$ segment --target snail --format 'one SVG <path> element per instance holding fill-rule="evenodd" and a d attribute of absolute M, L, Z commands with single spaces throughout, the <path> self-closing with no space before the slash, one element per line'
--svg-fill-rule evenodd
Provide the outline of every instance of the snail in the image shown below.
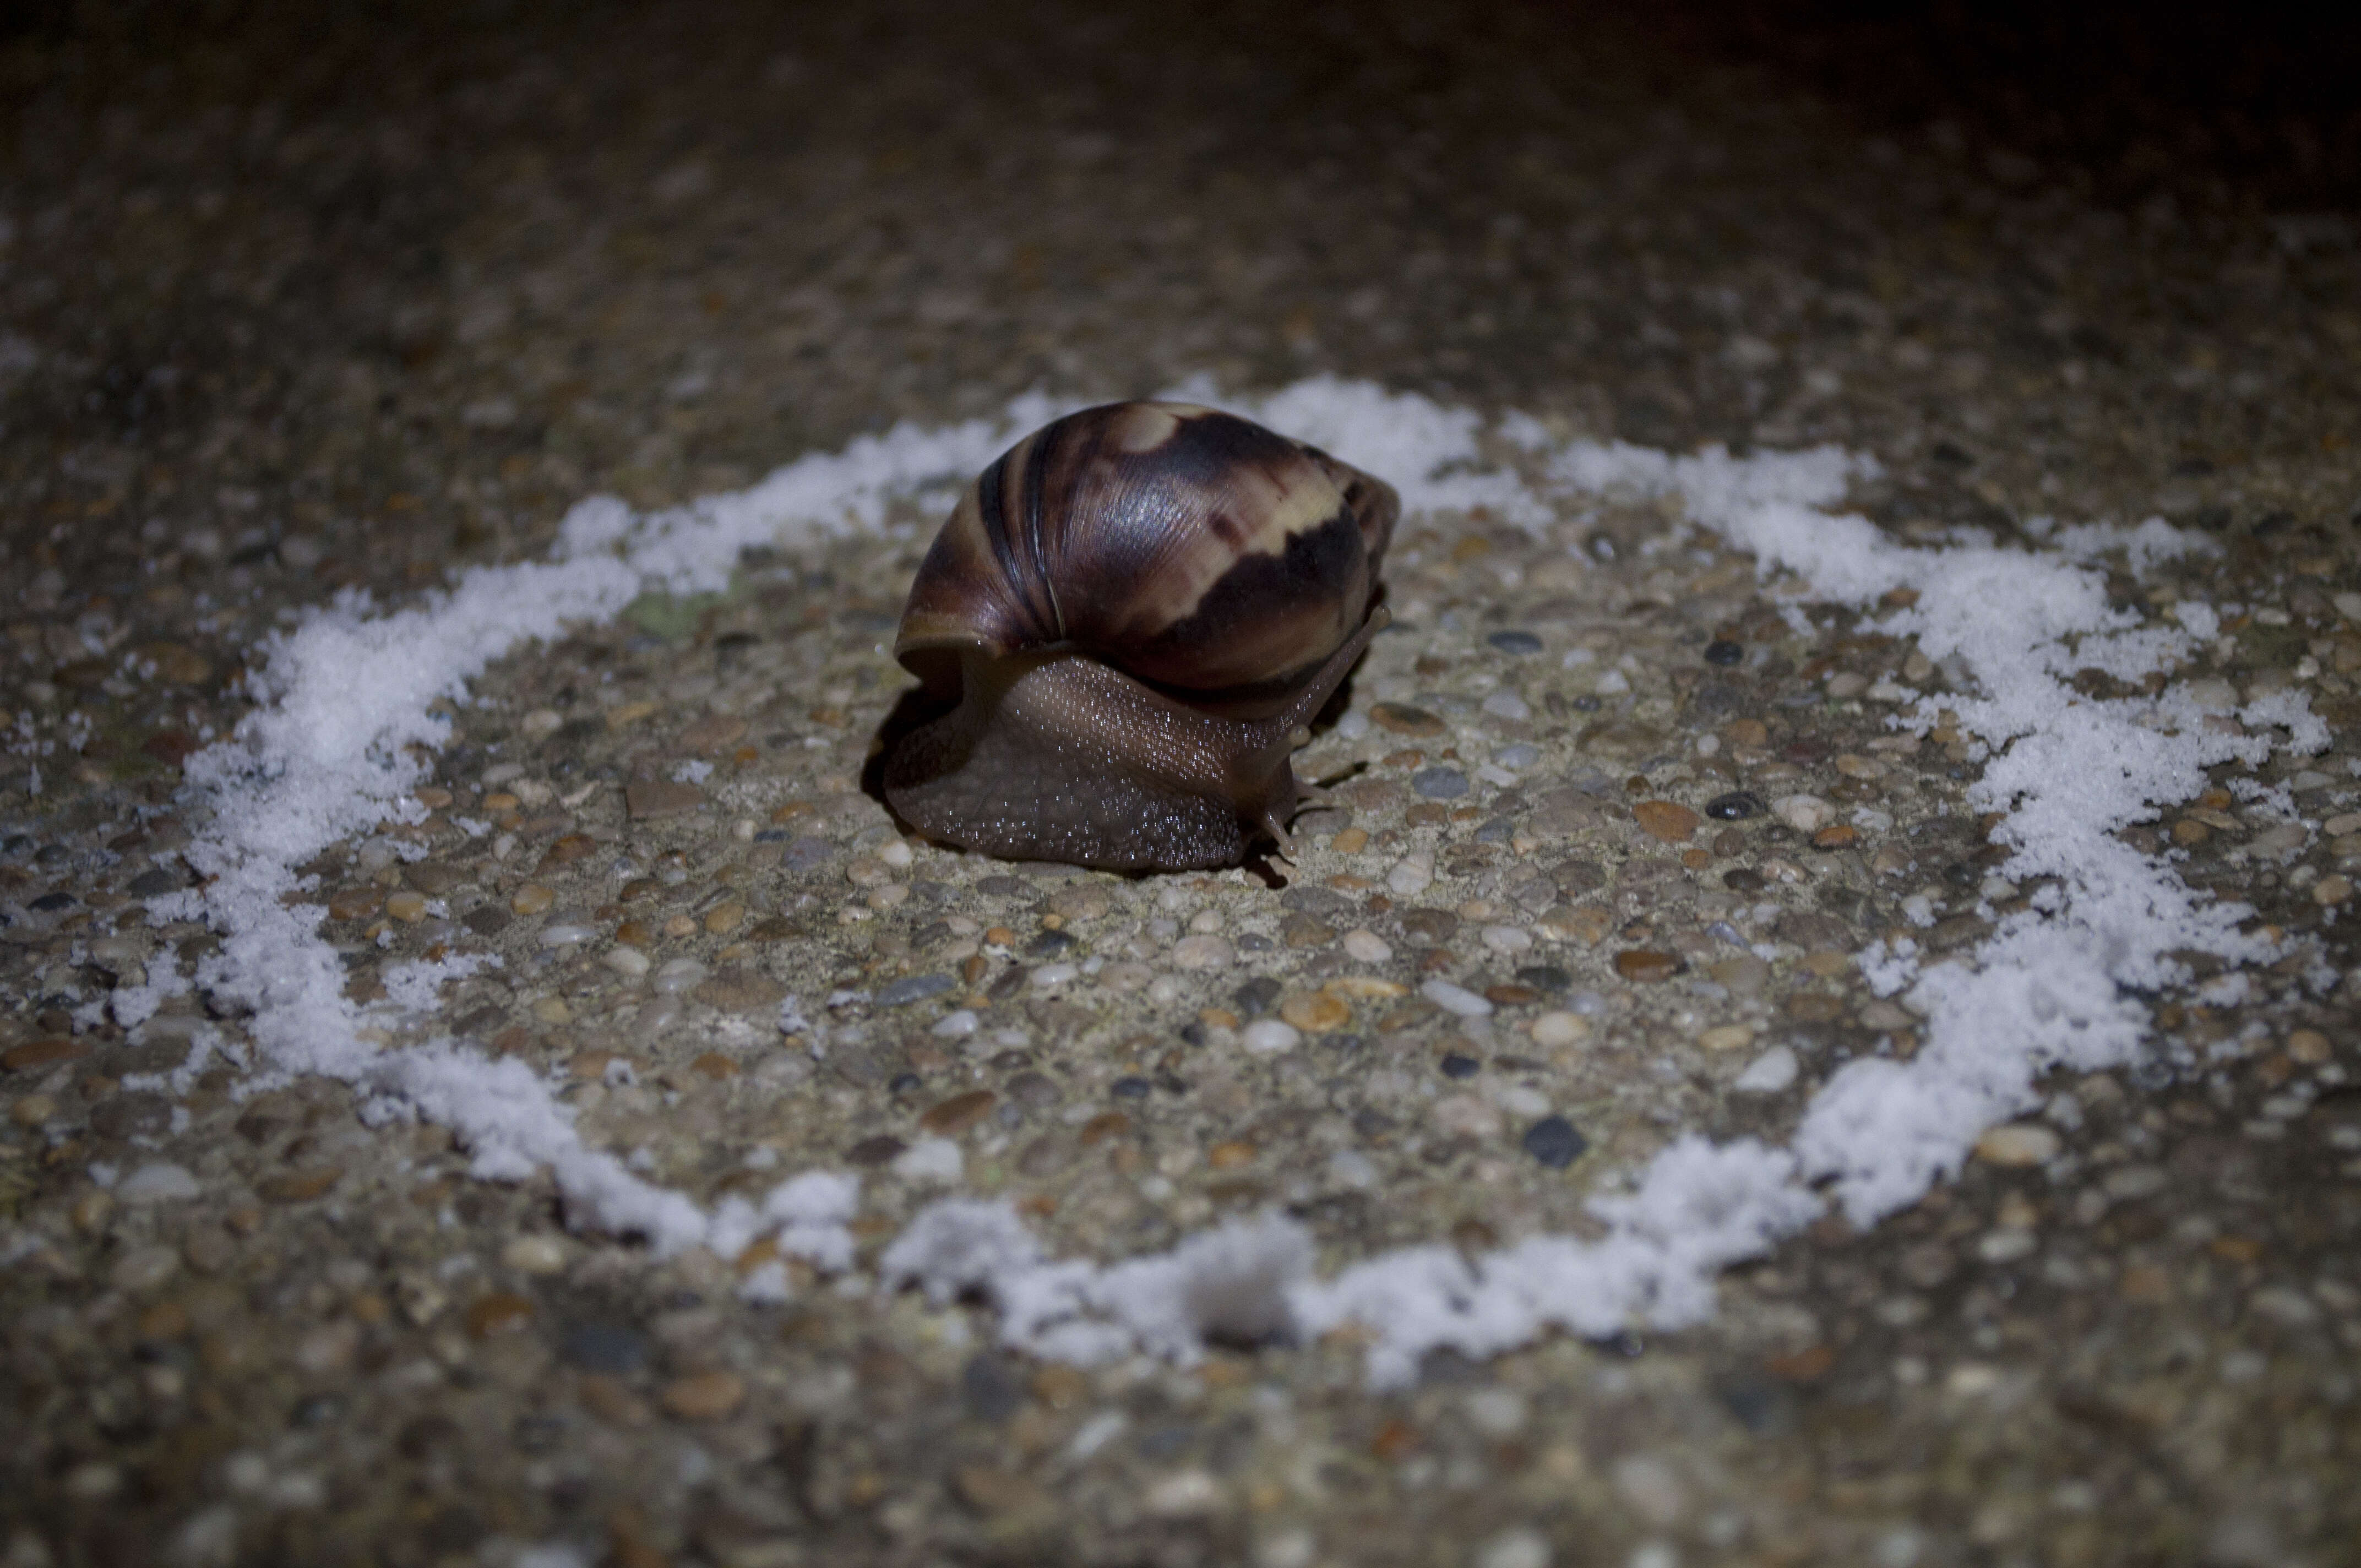
<path fill-rule="evenodd" d="M 1291 854 L 1288 821 L 1313 794 L 1294 778 L 1290 755 L 1388 617 L 1373 601 L 1400 502 L 1391 487 L 1319 451 L 1233 415 L 1180 403 L 1126 401 L 1062 417 L 1019 442 L 969 486 L 917 569 L 894 652 L 945 713 L 904 736 L 884 759 L 883 793 L 904 820 L 929 839 L 1007 859 L 1056 861 L 1113 870 L 1180 870 L 1237 865 L 1267 841 Z"/>

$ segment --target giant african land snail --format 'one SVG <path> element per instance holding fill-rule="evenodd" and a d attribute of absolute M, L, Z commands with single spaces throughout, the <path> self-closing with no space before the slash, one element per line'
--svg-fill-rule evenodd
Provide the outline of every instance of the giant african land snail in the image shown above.
<path fill-rule="evenodd" d="M 1379 566 L 1400 510 L 1396 492 L 1383 481 L 1243 419 L 1187 404 L 1136 402 L 1100 406 L 1060 419 L 1019 443 L 971 484 L 917 571 L 895 653 L 950 711 L 906 735 L 885 761 L 884 794 L 904 819 L 932 839 L 993 854 L 1117 869 L 1181 869 L 1236 865 L 1266 840 L 1289 850 L 1288 821 L 1307 796 L 1289 762 L 1313 719 L 1388 618 L 1375 601 Z"/>

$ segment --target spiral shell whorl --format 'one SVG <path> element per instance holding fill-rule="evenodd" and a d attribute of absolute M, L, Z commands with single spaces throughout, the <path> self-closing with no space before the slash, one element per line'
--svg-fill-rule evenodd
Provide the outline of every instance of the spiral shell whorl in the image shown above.
<path fill-rule="evenodd" d="M 946 696 L 956 689 L 960 656 L 1070 649 L 1168 689 L 1212 694 L 1281 693 L 1345 641 L 1365 619 L 1399 506 L 1389 488 L 1312 448 L 1227 414 L 1181 403 L 1125 403 L 1089 409 L 1058 421 L 1021 441 L 971 485 L 919 569 L 895 649 L 903 663 Z"/>

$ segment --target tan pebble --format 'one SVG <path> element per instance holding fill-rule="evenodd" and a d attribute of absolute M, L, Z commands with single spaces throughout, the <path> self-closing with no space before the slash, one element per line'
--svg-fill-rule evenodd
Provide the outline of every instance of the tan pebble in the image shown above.
<path fill-rule="evenodd" d="M 1093 1117 L 1081 1127 L 1077 1135 L 1080 1143 L 1087 1147 L 1113 1139 L 1126 1136 L 1131 1129 L 1130 1117 L 1120 1112 L 1106 1112 Z"/>
<path fill-rule="evenodd" d="M 331 917 L 339 920 L 363 919 L 377 913 L 383 904 L 384 894 L 382 890 L 373 886 L 363 885 L 341 889 L 330 896 L 327 906 Z"/>
<path fill-rule="evenodd" d="M 746 905 L 733 900 L 716 906 L 706 914 L 703 923 L 706 930 L 718 936 L 736 930 L 743 921 L 747 913 Z"/>
<path fill-rule="evenodd" d="M 980 1089 L 957 1095 L 937 1103 L 920 1117 L 920 1126 L 928 1133 L 939 1136 L 955 1136 L 974 1125 L 991 1112 L 998 1098 L 993 1091 Z"/>
<path fill-rule="evenodd" d="M 502 1262 L 509 1267 L 522 1273 L 537 1276 L 554 1274 L 563 1269 L 566 1261 L 566 1245 L 560 1237 L 544 1234 L 515 1236 L 502 1248 Z"/>
<path fill-rule="evenodd" d="M 686 1420 L 708 1420 L 722 1419 L 733 1413 L 745 1399 L 745 1383 L 737 1374 L 721 1369 L 677 1378 L 664 1387 L 660 1398 L 664 1410 L 675 1417 Z"/>
<path fill-rule="evenodd" d="M 1987 1163 L 2006 1168 L 2022 1168 L 2043 1165 L 2058 1154 L 2061 1142 L 2056 1131 L 2037 1124 L 2018 1122 L 1989 1129 L 1977 1141 L 1974 1153 Z"/>
<path fill-rule="evenodd" d="M 1576 941 L 1587 947 L 1595 947 L 1606 938 L 1613 924 L 1612 915 L 1606 909 L 1596 905 L 1571 907 L 1560 906 L 1544 915 L 1536 924 L 1543 934 L 1562 940 Z"/>
<path fill-rule="evenodd" d="M 553 905 L 555 896 L 554 891 L 540 883 L 525 883 L 511 895 L 511 908 L 516 915 L 532 916 L 544 912 Z"/>
<path fill-rule="evenodd" d="M 1753 1027 L 1743 1024 L 1732 1024 L 1710 1027 L 1701 1032 L 1697 1037 L 1698 1044 L 1706 1049 L 1718 1052 L 1741 1049 L 1750 1044 L 1754 1036 Z"/>
<path fill-rule="evenodd" d="M 505 790 L 492 792 L 484 796 L 482 804 L 485 810 L 495 813 L 515 811 L 521 804 L 518 796 Z"/>
<path fill-rule="evenodd" d="M 1370 718 L 1377 726 L 1394 733 L 1421 738 L 1444 735 L 1447 728 L 1442 719 L 1431 712 L 1407 705 L 1393 703 L 1378 703 L 1370 710 Z"/>
<path fill-rule="evenodd" d="M 1833 761 L 1836 770 L 1842 775 L 1856 779 L 1872 780 L 1883 777 L 1886 770 L 1884 765 L 1874 759 L 1853 753 L 1839 754 Z"/>
<path fill-rule="evenodd" d="M 415 924 L 423 920 L 427 912 L 427 900 L 415 891 L 404 890 L 393 894 L 386 900 L 385 914 L 406 924 Z"/>
<path fill-rule="evenodd" d="M 1557 1010 L 1541 1014 L 1531 1025 L 1531 1036 L 1538 1045 L 1549 1047 L 1567 1047 L 1582 1042 L 1590 1033 L 1589 1022 L 1580 1015 L 1568 1011 Z"/>
<path fill-rule="evenodd" d="M 535 1001 L 531 1007 L 534 1014 L 542 1023 L 560 1026 L 572 1021 L 572 1011 L 562 998 L 555 996 L 544 996 Z"/>
<path fill-rule="evenodd" d="M 1397 998 L 1407 994 L 1409 988 L 1400 982 L 1371 976 L 1348 975 L 1339 977 L 1327 982 L 1323 989 L 1346 998 L 1356 1000 L 1377 1000 Z"/>
<path fill-rule="evenodd" d="M 343 1173 L 340 1168 L 330 1166 L 298 1171 L 269 1178 L 258 1184 L 258 1193 L 269 1202 L 289 1204 L 310 1201 L 323 1196 L 335 1186 Z"/>
<path fill-rule="evenodd" d="M 644 976 L 651 966 L 651 959 L 637 946 L 620 945 L 610 949 L 602 956 L 602 962 L 612 970 L 629 980 L 637 980 Z"/>
<path fill-rule="evenodd" d="M 1615 954 L 1614 967 L 1618 974 L 1627 980 L 1642 983 L 1660 982 L 1672 977 L 1680 967 L 1680 961 L 1674 954 L 1646 949 L 1625 949 Z"/>
<path fill-rule="evenodd" d="M 37 1127 L 45 1124 L 56 1114 L 58 1107 L 55 1100 L 46 1094 L 29 1094 L 17 1101 L 10 1109 L 11 1119 L 19 1126 Z"/>
<path fill-rule="evenodd" d="M 1351 1008 L 1342 998 L 1326 991 L 1291 996 L 1281 1002 L 1280 1015 L 1287 1023 L 1308 1033 L 1324 1033 L 1342 1028 L 1351 1020 Z"/>
<path fill-rule="evenodd" d="M 664 936 L 677 938 L 694 935 L 699 927 L 695 918 L 684 914 L 676 914 L 667 919 L 663 928 Z"/>
<path fill-rule="evenodd" d="M 1455 1094 L 1442 1097 L 1433 1102 L 1430 1112 L 1437 1126 L 1447 1133 L 1459 1134 L 1481 1139 L 1488 1139 L 1498 1135 L 1501 1127 L 1500 1110 L 1487 1099 L 1472 1094 Z"/>
<path fill-rule="evenodd" d="M 1251 1143 L 1241 1140 L 1231 1140 L 1216 1144 L 1208 1149 L 1206 1157 L 1209 1168 L 1218 1170 L 1232 1169 L 1250 1164 L 1256 1157 L 1257 1150 Z"/>
<path fill-rule="evenodd" d="M 17 1044 L 0 1052 L 0 1067 L 11 1071 L 31 1070 L 79 1057 L 85 1048 L 69 1036 L 55 1036 Z"/>
<path fill-rule="evenodd" d="M 1207 970 L 1229 967 L 1235 959 L 1235 950 L 1227 940 L 1218 936 L 1202 933 L 1182 938 L 1170 949 L 1170 959 L 1174 968 L 1191 970 Z"/>
<path fill-rule="evenodd" d="M 620 705 L 609 710 L 607 716 L 607 723 L 610 729 L 621 729 L 639 722 L 653 715 L 658 709 L 658 704 L 652 700 L 643 699 Z"/>
<path fill-rule="evenodd" d="M 881 861 L 866 855 L 850 860 L 845 869 L 845 876 L 853 885 L 865 888 L 879 885 L 891 880 L 891 870 Z"/>
<path fill-rule="evenodd" d="M 653 1418 L 649 1407 L 621 1381 L 609 1375 L 587 1374 L 577 1378 L 577 1393 L 585 1408 L 609 1426 L 630 1429 L 644 1426 Z"/>
<path fill-rule="evenodd" d="M 1782 821 L 1798 832 L 1816 833 L 1832 820 L 1835 808 L 1825 799 L 1807 794 L 1798 794 L 1782 797 L 1773 804 L 1773 812 Z"/>
<path fill-rule="evenodd" d="M 2351 880 L 2341 874 L 2332 874 L 2322 878 L 2312 885 L 2311 895 L 2314 902 L 2324 906 L 2341 904 L 2351 897 L 2354 890 Z"/>
<path fill-rule="evenodd" d="M 466 1328 L 471 1337 L 481 1339 L 522 1329 L 531 1321 L 534 1311 L 533 1302 L 522 1296 L 507 1292 L 495 1292 L 480 1298 L 471 1304 L 466 1315 Z"/>
<path fill-rule="evenodd" d="M 1392 949 L 1383 939 L 1366 928 L 1356 928 L 1344 934 L 1342 944 L 1346 954 L 1356 961 L 1366 963 L 1382 963 L 1392 958 Z"/>
<path fill-rule="evenodd" d="M 1722 728 L 1720 734 L 1722 739 L 1735 749 L 1761 750 L 1768 745 L 1769 736 L 1766 725 L 1761 719 L 1745 718 L 1735 720 Z"/>
<path fill-rule="evenodd" d="M 2299 1029 L 2290 1035 L 2287 1044 L 2288 1055 L 2295 1060 L 2305 1065 L 2318 1065 L 2328 1060 L 2331 1054 L 2331 1042 L 2326 1035 L 2317 1030 Z"/>
<path fill-rule="evenodd" d="M 2202 844 L 2212 837 L 2212 828 L 2191 817 L 2183 817 L 2175 823 L 2171 829 L 2171 837 L 2176 844 L 2185 848 Z"/>
<path fill-rule="evenodd" d="M 952 1475 L 952 1488 L 962 1504 L 978 1514 L 994 1517 L 1027 1515 L 1052 1508 L 1049 1495 L 1035 1481 L 1016 1472 L 991 1464 L 974 1464 L 960 1466 Z"/>
<path fill-rule="evenodd" d="M 1668 843 L 1686 843 L 1702 820 L 1695 811 L 1673 802 L 1658 799 L 1641 801 L 1631 809 L 1640 827 L 1653 837 Z"/>
<path fill-rule="evenodd" d="M 1349 827 L 1335 834 L 1330 840 L 1330 847 L 1337 852 L 1349 854 L 1360 852 L 1367 848 L 1370 836 L 1363 829 L 1357 827 Z"/>
<path fill-rule="evenodd" d="M 1845 974 L 1853 968 L 1852 959 L 1847 954 L 1832 950 L 1817 950 L 1806 954 L 1802 961 L 1805 968 L 1814 974 L 1823 978 L 1832 978 Z"/>
<path fill-rule="evenodd" d="M 691 1070 L 706 1078 L 718 1081 L 725 1080 L 738 1075 L 741 1069 L 734 1059 L 721 1053 L 709 1051 L 700 1055 L 690 1063 Z"/>
<path fill-rule="evenodd" d="M 1709 967 L 1708 972 L 1713 981 L 1738 995 L 1751 996 L 1758 993 L 1770 977 L 1770 967 L 1762 959 L 1751 954 L 1741 954 L 1719 960 Z"/>
<path fill-rule="evenodd" d="M 1009 948 L 1017 941 L 1017 933 L 1008 927 L 996 925 L 986 929 L 983 936 L 983 942 L 988 947 Z"/>

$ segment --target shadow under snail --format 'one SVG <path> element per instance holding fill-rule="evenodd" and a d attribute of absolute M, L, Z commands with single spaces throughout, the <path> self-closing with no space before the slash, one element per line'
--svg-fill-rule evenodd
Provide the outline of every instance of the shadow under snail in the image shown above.
<path fill-rule="evenodd" d="M 1021 441 L 970 485 L 919 566 L 894 650 L 945 713 L 908 732 L 884 759 L 884 795 L 903 819 L 930 839 L 994 855 L 1122 870 L 1182 870 L 1237 865 L 1267 842 L 1290 853 L 1289 819 L 1312 796 L 1290 766 L 1312 723 L 1389 618 L 1376 603 L 1379 567 L 1400 510 L 1391 487 L 1312 447 L 1227 413 L 1180 403 L 1130 402 L 1095 407 L 1059 419 Z"/>

